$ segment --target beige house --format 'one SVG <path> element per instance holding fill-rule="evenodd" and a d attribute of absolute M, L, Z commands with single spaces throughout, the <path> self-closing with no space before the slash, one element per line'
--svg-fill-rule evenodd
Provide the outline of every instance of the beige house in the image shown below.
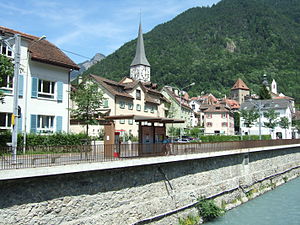
<path fill-rule="evenodd" d="M 105 116 L 118 116 L 133 115 L 155 117 L 165 117 L 165 112 L 167 109 L 165 105 L 168 101 L 157 89 L 157 84 L 152 83 L 150 80 L 150 65 L 146 57 L 145 53 L 142 30 L 140 24 L 135 58 L 133 60 L 130 66 L 130 77 L 126 77 L 118 82 L 114 81 L 95 75 L 89 75 L 90 80 L 99 84 L 99 88 L 103 93 L 104 100 L 99 114 L 99 118 Z M 115 131 L 120 132 L 122 135 L 127 134 L 131 134 L 134 136 L 138 136 L 138 124 L 131 119 L 120 119 L 115 121 Z M 84 132 L 84 126 L 75 121 L 71 121 L 71 132 Z M 91 126 L 89 134 L 96 137 L 102 130 L 104 126 L 98 125 L 96 126 Z"/>
<path fill-rule="evenodd" d="M 207 109 L 203 110 L 204 116 L 204 122 L 205 128 L 204 133 L 207 134 L 213 134 L 230 135 L 234 135 L 234 118 L 230 108 L 225 105 L 221 104 L 216 104 L 212 105 L 207 105 Z"/>

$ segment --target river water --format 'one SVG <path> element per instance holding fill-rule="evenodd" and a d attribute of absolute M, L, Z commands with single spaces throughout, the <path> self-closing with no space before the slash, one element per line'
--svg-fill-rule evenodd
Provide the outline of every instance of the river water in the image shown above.
<path fill-rule="evenodd" d="M 205 224 L 214 225 L 300 225 L 300 177 L 299 177 L 284 184 L 271 191 L 268 192 L 240 206 L 229 211 L 222 217 L 213 222 L 207 223 Z"/>

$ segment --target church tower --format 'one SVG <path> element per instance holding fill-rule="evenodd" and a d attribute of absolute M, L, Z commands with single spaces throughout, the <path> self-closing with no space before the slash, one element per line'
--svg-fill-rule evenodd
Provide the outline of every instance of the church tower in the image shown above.
<path fill-rule="evenodd" d="M 130 78 L 134 79 L 135 80 L 139 80 L 143 82 L 149 82 L 150 80 L 150 65 L 146 57 L 145 53 L 143 37 L 141 22 L 139 25 L 139 31 L 138 36 L 136 49 L 136 53 L 134 58 L 130 66 Z"/>

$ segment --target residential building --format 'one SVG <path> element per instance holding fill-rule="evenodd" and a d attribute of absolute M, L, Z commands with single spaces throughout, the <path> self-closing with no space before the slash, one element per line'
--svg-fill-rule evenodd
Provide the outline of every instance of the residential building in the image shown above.
<path fill-rule="evenodd" d="M 130 66 L 130 77 L 125 77 L 119 82 L 110 80 L 96 75 L 90 74 L 88 80 L 89 80 L 98 84 L 100 89 L 103 93 L 104 100 L 101 109 L 99 109 L 99 114 L 100 124 L 95 126 L 90 126 L 89 134 L 95 136 L 99 135 L 99 134 L 103 128 L 100 117 L 107 116 L 116 116 L 136 115 L 154 117 L 165 117 L 165 112 L 167 109 L 165 105 L 168 101 L 157 89 L 158 86 L 150 81 L 150 65 L 146 57 L 145 52 L 141 24 L 139 26 L 139 30 L 135 57 Z M 134 136 L 138 136 L 138 125 L 131 119 L 121 119 L 115 121 L 115 130 L 123 135 L 126 134 L 131 134 Z M 84 131 L 85 126 L 78 121 L 72 120 L 71 123 L 71 130 L 74 132 L 80 132 Z"/>
<path fill-rule="evenodd" d="M 238 79 L 231 89 L 231 99 L 235 100 L 240 104 L 242 104 L 249 95 L 250 97 L 250 90 L 247 86 L 242 79 L 238 78 Z"/>
<path fill-rule="evenodd" d="M 230 135 L 234 135 L 234 121 L 233 114 L 228 106 L 221 104 L 215 104 L 211 105 L 207 105 L 207 108 L 203 110 L 204 116 L 204 133 L 208 135 L 211 134 Z"/>
<path fill-rule="evenodd" d="M 192 127 L 193 123 L 193 118 L 194 112 L 192 108 L 190 107 L 188 98 L 184 96 L 184 93 L 179 93 L 179 90 L 175 88 L 168 86 L 166 86 L 162 88 L 161 92 L 170 102 L 169 108 L 167 114 L 168 117 L 171 118 L 185 120 L 185 123 L 168 125 L 168 129 L 172 126 L 176 128 L 180 128 L 182 130 Z M 179 95 L 182 94 L 182 96 Z"/>
<path fill-rule="evenodd" d="M 270 99 L 268 100 L 256 100 L 246 101 L 241 104 L 241 110 L 249 110 L 256 109 L 261 111 L 261 125 L 258 118 L 256 122 L 250 129 L 245 124 L 245 120 L 241 117 L 240 125 L 241 127 L 241 131 L 243 135 L 259 135 L 259 129 L 261 129 L 261 135 L 271 135 L 273 139 L 279 138 L 288 139 L 292 138 L 292 125 L 288 129 L 284 129 L 277 125 L 274 130 L 268 129 L 270 128 L 265 127 L 264 123 L 268 122 L 268 120 L 265 116 L 264 113 L 273 108 L 277 114 L 278 112 L 278 117 L 277 122 L 283 117 L 288 118 L 290 125 L 292 121 L 293 110 L 294 112 L 293 103 L 286 99 Z"/>
<path fill-rule="evenodd" d="M 38 37 L 0 26 L 0 36 L 4 39 L 11 37 L 16 34 L 21 35 L 21 56 L 19 81 L 18 90 L 19 96 L 18 103 L 21 114 L 18 120 L 18 132 L 44 133 L 65 132 L 69 132 L 69 102 L 70 80 L 69 75 L 72 70 L 79 70 L 78 66 L 58 48 L 47 40 L 40 40 Z M 5 91 L 5 103 L 1 105 L 0 112 L 0 130 L 11 130 L 11 117 L 13 110 L 13 78 L 9 76 L 5 78 L 1 85 L 0 90 Z M 7 57 L 14 58 L 14 52 L 9 49 L 3 42 L 1 42 L 0 53 L 6 55 Z"/>

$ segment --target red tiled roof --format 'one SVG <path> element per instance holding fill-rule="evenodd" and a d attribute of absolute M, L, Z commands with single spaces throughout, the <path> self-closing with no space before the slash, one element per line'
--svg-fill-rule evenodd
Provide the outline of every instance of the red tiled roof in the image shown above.
<path fill-rule="evenodd" d="M 224 98 L 223 100 L 225 104 L 229 105 L 231 109 L 239 109 L 240 107 L 240 105 L 236 100 Z"/>
<path fill-rule="evenodd" d="M 239 78 L 238 79 L 234 85 L 231 89 L 231 90 L 240 89 L 246 90 L 250 90 L 244 82 L 244 81 Z"/>
<path fill-rule="evenodd" d="M 76 64 L 58 48 L 47 40 L 35 41 L 39 39 L 39 37 L 38 37 L 17 31 L 1 26 L 0 27 L 0 32 L 3 34 L 18 34 L 22 37 L 28 40 L 30 48 L 29 46 L 29 50 L 32 61 L 33 60 L 58 66 L 76 70 L 79 70 L 79 68 L 77 64 Z M 33 44 L 31 45 L 32 42 Z"/>

